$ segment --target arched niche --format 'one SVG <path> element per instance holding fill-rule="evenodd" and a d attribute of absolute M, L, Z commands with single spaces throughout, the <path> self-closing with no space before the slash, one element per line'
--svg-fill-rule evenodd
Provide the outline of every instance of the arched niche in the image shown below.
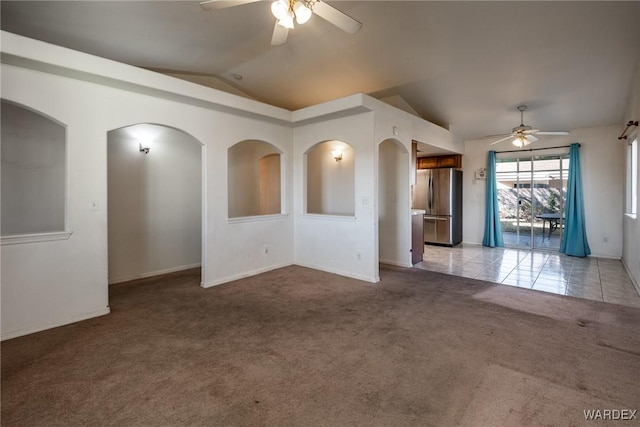
<path fill-rule="evenodd" d="M 109 283 L 115 283 L 200 266 L 202 261 L 202 226 L 203 200 L 202 143 L 190 134 L 179 129 L 158 124 L 141 123 L 109 131 L 107 135 L 108 232 Z M 143 150 L 148 145 L 149 151 Z"/>
<path fill-rule="evenodd" d="M 271 144 L 260 140 L 245 140 L 235 144 L 228 149 L 228 218 L 281 214 L 282 210 L 281 165 L 281 152 Z"/>
<path fill-rule="evenodd" d="M 305 153 L 306 161 L 306 214 L 316 214 L 350 216 L 355 216 L 355 150 L 348 144 L 334 139 L 316 144 Z"/>
<path fill-rule="evenodd" d="M 54 120 L 30 109 L 2 99 L 1 108 L 1 236 L 8 236 L 60 232 L 65 230 L 66 180 L 66 127 Z"/>

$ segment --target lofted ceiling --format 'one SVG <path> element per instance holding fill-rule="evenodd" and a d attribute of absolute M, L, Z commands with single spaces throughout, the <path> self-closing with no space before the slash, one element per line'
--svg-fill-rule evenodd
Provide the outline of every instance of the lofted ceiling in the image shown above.
<path fill-rule="evenodd" d="M 469 1 L 331 1 L 327 2 L 363 23 L 362 30 L 351 36 L 317 16 L 290 31 L 286 45 L 270 46 L 274 23 L 269 0 L 215 11 L 205 11 L 194 1 L 1 1 L 1 28 L 10 32 L 141 67 L 182 75 L 204 82 L 223 82 L 227 89 L 267 103 L 293 110 L 359 92 L 382 98 L 399 95 L 423 118 L 452 130 L 466 140 L 508 132 L 521 121 L 516 105 L 528 104 L 524 122 L 542 130 L 563 130 L 623 123 L 635 69 L 640 63 L 640 2 L 552 1 Z"/>

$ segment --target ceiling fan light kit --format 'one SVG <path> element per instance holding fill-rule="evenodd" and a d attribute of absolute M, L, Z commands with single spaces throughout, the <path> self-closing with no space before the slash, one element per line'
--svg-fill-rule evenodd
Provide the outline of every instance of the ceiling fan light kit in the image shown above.
<path fill-rule="evenodd" d="M 276 22 L 273 33 L 271 45 L 279 45 L 285 43 L 288 35 L 288 30 L 294 28 L 294 19 L 299 24 L 303 24 L 309 21 L 312 15 L 315 14 L 346 32 L 350 34 L 355 34 L 362 27 L 361 23 L 321 0 L 274 0 L 271 5 L 271 12 L 276 18 Z M 207 0 L 200 3 L 201 7 L 206 10 L 214 10 L 243 5 L 257 2 L 262 0 Z"/>
<path fill-rule="evenodd" d="M 521 133 L 523 134 L 518 134 L 517 136 L 512 142 L 516 147 L 521 148 L 528 145 L 533 142 L 535 142 L 539 139 L 534 136 L 529 134 L 527 134 Z"/>
<path fill-rule="evenodd" d="M 310 5 L 304 4 L 300 1 L 296 1 L 293 7 L 293 12 L 295 15 L 297 24 L 302 24 L 306 23 L 310 19 L 312 15 L 312 11 Z"/>
<path fill-rule="evenodd" d="M 301 1 L 295 0 L 277 0 L 272 3 L 271 8 L 272 13 L 277 19 L 278 24 L 292 30 L 294 27 L 293 20 L 295 17 L 297 24 L 304 24 L 310 19 L 312 12 L 309 6 Z"/>

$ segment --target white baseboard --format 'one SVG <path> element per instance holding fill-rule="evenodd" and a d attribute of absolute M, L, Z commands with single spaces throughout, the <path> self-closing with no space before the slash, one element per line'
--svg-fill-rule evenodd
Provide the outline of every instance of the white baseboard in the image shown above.
<path fill-rule="evenodd" d="M 230 282 L 244 278 L 253 276 L 273 270 L 280 268 L 286 267 L 292 265 L 292 263 L 285 263 L 283 264 L 279 264 L 252 270 L 250 271 L 237 274 L 214 280 L 215 281 L 202 282 L 200 286 L 204 288 L 208 288 Z"/>
<path fill-rule="evenodd" d="M 383 264 L 386 264 L 401 267 L 405 267 L 409 268 L 413 267 L 413 265 L 409 263 L 405 263 L 392 260 L 383 259 L 379 259 L 379 262 Z"/>
<path fill-rule="evenodd" d="M 352 278 L 359 280 L 368 282 L 373 283 L 378 283 L 380 280 L 379 276 L 375 277 L 356 274 L 349 272 L 342 271 L 337 269 L 333 269 L 315 265 L 296 262 L 295 265 L 313 269 L 330 273 Z"/>
<path fill-rule="evenodd" d="M 378 277 L 374 277 L 359 275 L 334 269 L 329 269 L 315 265 L 296 262 L 297 263 L 290 263 L 266 267 L 249 271 L 208 282 L 202 282 L 200 287 L 207 288 L 227 283 L 244 278 L 253 276 L 273 270 L 293 265 L 296 265 L 317 270 L 352 278 L 372 283 L 378 283 L 381 279 Z"/>
<path fill-rule="evenodd" d="M 2 341 L 34 333 L 69 324 L 88 319 L 105 315 L 110 313 L 110 309 L 107 305 L 107 307 L 78 315 L 69 317 L 65 319 L 47 324 L 29 327 L 7 332 L 3 332 L 1 336 Z"/>
<path fill-rule="evenodd" d="M 604 254 L 593 254 L 593 253 L 588 257 L 594 258 L 598 258 L 616 260 L 621 260 L 621 256 Z"/>
<path fill-rule="evenodd" d="M 186 265 L 144 273 L 137 274 L 118 277 L 113 279 L 109 278 L 109 285 L 125 282 L 133 280 L 146 278 L 176 272 L 201 267 L 201 263 L 196 263 L 194 264 Z"/>

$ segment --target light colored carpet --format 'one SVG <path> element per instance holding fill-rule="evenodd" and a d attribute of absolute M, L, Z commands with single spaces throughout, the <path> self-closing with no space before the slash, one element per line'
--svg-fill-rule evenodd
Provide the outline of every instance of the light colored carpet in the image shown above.
<path fill-rule="evenodd" d="M 266 426 L 482 426 L 599 425 L 584 420 L 584 409 L 640 409 L 640 309 L 565 297 L 420 270 L 385 267 L 380 284 L 371 284 L 305 268 L 292 266 L 213 288 L 201 290 L 197 270 L 111 286 L 110 315 L 3 342 L 2 347 L 2 426 L 101 425 L 171 426 L 175 425 Z"/>

